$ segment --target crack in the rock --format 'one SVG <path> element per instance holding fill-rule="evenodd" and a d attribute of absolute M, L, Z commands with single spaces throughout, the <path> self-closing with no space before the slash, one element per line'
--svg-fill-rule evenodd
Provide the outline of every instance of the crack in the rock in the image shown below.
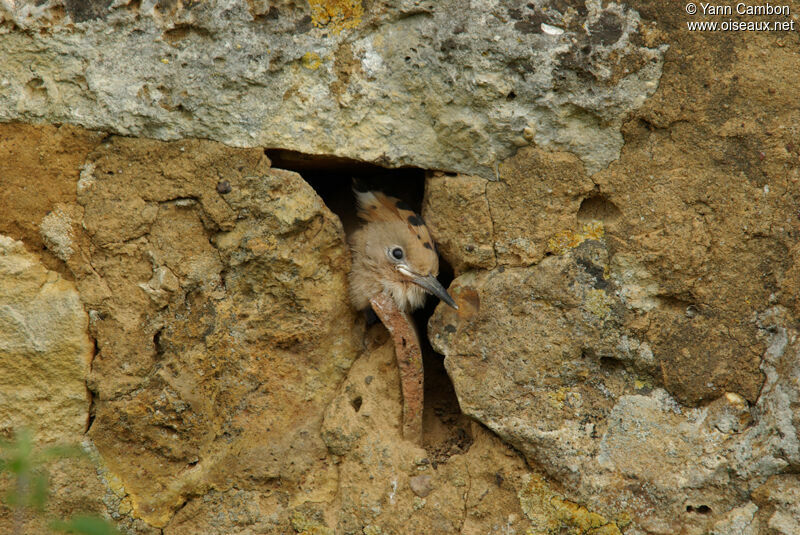
<path fill-rule="evenodd" d="M 493 264 L 489 269 L 494 269 L 498 264 L 498 256 L 496 248 L 496 242 L 495 227 L 494 216 L 492 212 L 491 204 L 488 193 L 488 189 L 490 182 L 488 179 L 485 183 L 483 195 L 486 202 L 490 223 L 491 225 L 489 230 L 490 234 L 490 238 L 493 254 Z M 501 180 L 498 174 L 498 181 L 502 181 Z"/>
<path fill-rule="evenodd" d="M 465 461 L 465 469 L 467 473 L 467 488 L 464 495 L 464 509 L 463 516 L 459 533 L 463 534 L 467 519 L 468 512 L 469 506 L 469 500 L 471 491 L 472 483 L 472 477 L 469 468 L 469 463 Z"/>
<path fill-rule="evenodd" d="M 90 336 L 93 348 L 91 358 L 89 362 L 89 372 L 84 380 L 84 383 L 89 399 L 86 428 L 83 434 L 88 434 L 94 422 L 95 418 L 94 409 L 95 411 L 95 395 L 89 386 L 89 375 L 91 375 L 95 358 L 99 352 L 99 348 L 97 340 L 95 337 Z"/>
<path fill-rule="evenodd" d="M 175 519 L 179 512 L 187 506 L 189 502 L 195 495 L 190 494 L 186 496 L 185 495 L 183 503 L 179 506 L 173 511 L 172 515 L 166 525 L 169 526 Z M 164 528 L 160 528 L 163 535 Z"/>

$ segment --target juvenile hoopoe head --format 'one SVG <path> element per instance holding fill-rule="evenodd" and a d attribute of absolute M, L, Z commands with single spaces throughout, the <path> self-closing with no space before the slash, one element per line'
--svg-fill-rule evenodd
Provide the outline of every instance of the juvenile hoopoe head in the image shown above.
<path fill-rule="evenodd" d="M 425 292 L 431 293 L 452 307 L 457 308 L 455 302 L 437 280 L 439 265 L 435 247 L 423 220 L 402 201 L 376 191 L 362 192 L 356 191 L 359 208 L 359 216 L 365 223 L 351 235 L 352 266 L 349 278 L 351 299 L 355 307 L 360 310 L 370 306 L 369 300 L 383 291 L 391 295 L 399 309 L 408 312 L 424 305 Z"/>

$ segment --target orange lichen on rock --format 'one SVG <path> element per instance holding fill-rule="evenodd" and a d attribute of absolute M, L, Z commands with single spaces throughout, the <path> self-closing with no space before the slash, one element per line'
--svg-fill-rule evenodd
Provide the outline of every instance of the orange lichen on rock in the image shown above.
<path fill-rule="evenodd" d="M 560 255 L 588 240 L 599 240 L 603 238 L 604 234 L 604 228 L 602 223 L 597 221 L 593 221 L 583 225 L 580 232 L 569 230 L 562 231 L 556 234 L 548 240 L 548 251 L 558 255 Z"/>
<path fill-rule="evenodd" d="M 334 33 L 338 33 L 345 29 L 356 28 L 361 21 L 364 13 L 362 4 L 360 0 L 309 0 L 312 14 L 312 22 L 314 26 L 319 28 L 324 27 L 332 29 Z"/>

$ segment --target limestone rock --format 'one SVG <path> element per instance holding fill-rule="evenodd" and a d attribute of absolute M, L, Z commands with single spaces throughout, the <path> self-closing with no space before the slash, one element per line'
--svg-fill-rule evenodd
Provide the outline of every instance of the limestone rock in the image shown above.
<path fill-rule="evenodd" d="M 422 498 L 424 498 L 433 491 L 431 476 L 427 475 L 419 475 L 421 476 L 416 476 L 409 479 L 409 485 L 414 494 Z"/>
<path fill-rule="evenodd" d="M 772 477 L 753 493 L 755 501 L 760 505 L 762 509 L 752 507 L 759 510 L 759 516 L 772 532 L 784 535 L 798 532 L 800 525 L 800 483 L 796 474 L 787 474 Z"/>
<path fill-rule="evenodd" d="M 463 449 L 445 451 L 435 439 L 442 423 L 428 411 L 423 426 L 424 448 L 402 438 L 400 384 L 392 343 L 382 326 L 377 325 L 366 332 L 365 351 L 354 364 L 326 413 L 323 425 L 323 436 L 331 452 L 338 456 L 338 487 L 331 508 L 334 512 L 326 526 L 338 534 L 390 534 L 419 533 L 448 535 L 454 533 L 473 535 L 488 533 L 523 533 L 536 527 L 567 529 L 581 525 L 580 514 L 571 516 L 567 513 L 572 507 L 537 474 L 533 474 L 518 453 L 475 422 L 468 426 L 468 438 Z M 548 499 L 542 501 L 529 501 L 528 484 L 532 478 L 539 482 L 538 490 Z M 426 409 L 432 406 L 430 389 Z M 584 509 L 584 516 L 593 514 Z M 575 533 L 595 533 L 588 530 Z"/>
<path fill-rule="evenodd" d="M 784 32 L 688 32 L 686 11 L 664 2 L 476 2 L 402 2 L 221 0 L 195 1 L 16 0 L 0 2 L 0 231 L 24 242 L 30 263 L 76 288 L 98 350 L 88 380 L 96 416 L 85 444 L 97 443 L 99 472 L 56 470 L 54 512 L 105 511 L 133 534 L 330 533 L 625 533 L 629 535 L 770 535 L 797 532 L 797 473 L 800 468 L 800 348 L 798 340 L 800 162 L 797 34 Z M 463 425 L 465 417 L 426 403 L 424 449 L 404 442 L 398 434 L 401 402 L 390 348 L 376 326 L 365 335 L 346 299 L 347 254 L 337 220 L 296 174 L 271 169 L 263 149 L 299 150 L 331 163 L 337 155 L 391 167 L 407 165 L 429 169 L 424 211 L 441 251 L 458 275 L 452 287 L 461 309 L 439 309 L 427 331 L 451 375 L 463 410 L 481 423 Z M 431 493 L 418 497 L 410 483 L 430 475 Z M 0 507 L 0 531 L 10 531 L 7 510 Z M 31 319 L 52 307 L 35 299 Z M 165 144 L 111 133 L 182 141 Z M 81 432 L 70 418 L 63 433 Z"/>
<path fill-rule="evenodd" d="M 74 285 L 43 266 L 36 257 L 27 251 L 23 243 L 0 235 L 0 386 L 0 427 L 6 434 L 24 426 L 30 428 L 39 444 L 79 442 L 88 424 L 90 396 L 85 384 L 93 354 L 93 346 L 87 332 L 88 319 Z"/>
<path fill-rule="evenodd" d="M 459 304 L 457 312 L 440 306 L 429 323 L 433 347 L 446 355 L 445 365 L 457 391 L 461 408 L 523 452 L 528 460 L 564 486 L 568 498 L 592 508 L 608 519 L 631 514 L 638 528 L 648 533 L 706 533 L 715 521 L 726 526 L 723 513 L 747 505 L 747 491 L 797 461 L 798 426 L 790 412 L 797 402 L 798 386 L 787 381 L 797 358 L 785 311 L 776 308 L 759 320 L 759 329 L 770 334 L 762 368 L 767 380 L 754 407 L 733 391 L 696 410 L 682 405 L 659 385 L 672 386 L 663 366 L 653 366 L 660 356 L 642 352 L 645 341 L 636 341 L 637 314 L 626 307 L 611 271 L 604 239 L 589 239 L 531 267 L 501 267 L 488 271 L 470 271 L 458 277 L 449 290 Z"/>
<path fill-rule="evenodd" d="M 566 529 L 571 533 L 582 535 L 621 535 L 620 526 L 627 527 L 629 523 L 627 516 L 623 515 L 616 521 L 610 520 L 575 503 L 570 502 L 551 490 L 540 476 L 536 474 L 528 474 L 523 479 L 524 486 L 518 491 L 521 506 L 526 516 L 531 520 L 533 530 L 541 532 L 555 532 Z"/>
<path fill-rule="evenodd" d="M 721 519 L 715 523 L 709 535 L 758 535 L 760 524 L 756 516 L 758 508 L 754 503 L 749 503 L 731 510 Z"/>
<path fill-rule="evenodd" d="M 489 269 L 495 266 L 497 261 L 493 242 L 493 222 L 486 194 L 488 181 L 480 178 L 461 175 L 449 176 L 439 173 L 427 179 L 422 215 L 430 231 L 436 240 L 437 249 L 442 257 L 446 259 L 457 273 L 473 268 Z"/>
<path fill-rule="evenodd" d="M 423 214 L 444 257 L 458 271 L 473 268 L 489 269 L 496 264 L 513 265 L 529 265 L 542 259 L 558 242 L 554 239 L 555 229 L 572 228 L 575 215 L 583 201 L 593 190 L 593 183 L 586 177 L 582 163 L 570 154 L 549 152 L 538 149 L 524 148 L 500 166 L 501 181 L 492 181 L 464 175 L 448 176 L 434 175 L 428 179 Z"/>
<path fill-rule="evenodd" d="M 349 263 L 340 224 L 298 174 L 271 169 L 261 150 L 234 150 L 215 143 L 196 141 L 166 143 L 113 138 L 91 155 L 77 191 L 82 218 L 71 227 L 73 254 L 66 259 L 91 315 L 90 328 L 99 350 L 89 383 L 96 393 L 96 418 L 89 432 L 109 472 L 119 479 L 134 516 L 163 528 L 189 496 L 214 488 L 222 492 L 242 484 L 253 490 L 273 489 L 278 481 L 298 483 L 327 468 L 326 450 L 317 430 L 326 404 L 355 355 L 356 341 L 351 327 L 354 316 L 347 302 L 345 278 Z M 225 197 L 215 188 L 221 177 L 231 184 Z"/>
<path fill-rule="evenodd" d="M 50 246 L 41 234 L 40 226 L 44 219 L 61 208 L 65 215 L 75 208 L 76 192 L 75 183 L 78 179 L 80 168 L 87 155 L 102 140 L 102 134 L 67 125 L 58 126 L 10 123 L 0 125 L 0 211 L 0 233 L 25 242 L 29 250 L 37 252 Z M 61 272 L 64 264 L 45 250 L 40 255 L 41 260 L 48 269 Z M 54 227 L 55 235 L 64 236 L 65 226 L 61 224 Z M 59 218 L 51 221 L 56 223 L 65 221 L 62 217 L 54 216 Z"/>
<path fill-rule="evenodd" d="M 66 205 L 64 206 L 58 206 L 55 211 L 52 211 L 45 216 L 40 224 L 40 230 L 42 238 L 45 244 L 57 257 L 63 261 L 67 261 L 75 252 L 72 246 L 73 237 L 72 232 L 72 226 L 80 211 L 73 206 Z"/>
<path fill-rule="evenodd" d="M 84 436 L 92 415 L 92 398 L 86 384 L 95 348 L 87 331 L 89 321 L 75 284 L 48 268 L 19 241 L 0 234 L 0 430 L 5 440 L 24 427 L 32 432 L 34 449 L 57 445 L 93 449 Z M 9 488 L 13 479 L 4 475 L 1 481 L 0 533 L 47 533 L 53 517 L 66 519 L 76 514 L 108 514 L 104 500 L 105 489 L 95 463 L 83 457 L 46 461 L 50 495 L 46 505 L 46 515 L 33 510 L 24 511 L 17 517 L 5 498 L 16 489 Z"/>
<path fill-rule="evenodd" d="M 0 6 L 0 37 L 4 77 L 0 86 L 0 120 L 68 122 L 106 131 L 164 139 L 200 136 L 243 147 L 268 146 L 368 160 L 392 166 L 408 165 L 451 170 L 495 178 L 498 163 L 527 143 L 572 150 L 593 173 L 618 157 L 623 142 L 620 130 L 623 118 L 656 90 L 665 49 L 641 44 L 642 25 L 639 14 L 628 6 L 591 1 L 577 8 L 551 1 L 523 4 L 512 2 L 477 3 L 465 11 L 459 1 L 424 3 L 408 0 L 399 3 L 323 2 L 299 3 L 226 0 L 192 3 L 23 0 Z"/>

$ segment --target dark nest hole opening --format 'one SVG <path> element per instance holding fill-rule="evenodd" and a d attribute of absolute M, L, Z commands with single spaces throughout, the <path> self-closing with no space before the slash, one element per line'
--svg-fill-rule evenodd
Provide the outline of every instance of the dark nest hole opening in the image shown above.
<path fill-rule="evenodd" d="M 587 223 L 593 221 L 602 221 L 605 225 L 610 225 L 617 222 L 621 218 L 622 214 L 620 210 L 612 201 L 601 195 L 594 195 L 583 200 L 577 214 L 578 223 Z"/>
<path fill-rule="evenodd" d="M 708 515 L 712 513 L 712 509 L 706 505 L 702 505 L 696 506 L 688 505 L 685 510 L 689 513 L 693 513 L 703 515 Z"/>
<path fill-rule="evenodd" d="M 419 332 L 422 349 L 425 378 L 424 389 L 425 401 L 423 415 L 423 443 L 433 467 L 446 461 L 451 456 L 466 453 L 473 441 L 471 420 L 461 412 L 454 386 L 445 369 L 443 355 L 436 353 L 430 344 L 427 331 L 428 322 L 439 302 L 435 297 L 429 297 L 424 307 L 415 312 L 413 316 Z M 449 287 L 454 277 L 452 267 L 440 258 L 440 268 L 439 279 L 445 288 Z"/>
<path fill-rule="evenodd" d="M 359 226 L 352 186 L 355 178 L 361 187 L 378 190 L 403 200 L 420 214 L 424 194 L 425 180 L 428 170 L 409 167 L 392 169 L 361 161 L 331 156 L 308 155 L 298 152 L 268 148 L 265 152 L 273 167 L 297 172 L 313 187 L 329 209 L 339 217 L 347 234 Z M 433 465 L 444 462 L 451 456 L 466 452 L 472 443 L 471 420 L 461 413 L 454 387 L 444 368 L 443 356 L 435 352 L 428 341 L 427 329 L 429 320 L 439 302 L 435 297 L 429 296 L 424 307 L 412 314 L 420 336 L 425 376 L 424 391 L 423 444 Z M 439 280 L 446 289 L 454 278 L 452 267 L 440 257 Z"/>

